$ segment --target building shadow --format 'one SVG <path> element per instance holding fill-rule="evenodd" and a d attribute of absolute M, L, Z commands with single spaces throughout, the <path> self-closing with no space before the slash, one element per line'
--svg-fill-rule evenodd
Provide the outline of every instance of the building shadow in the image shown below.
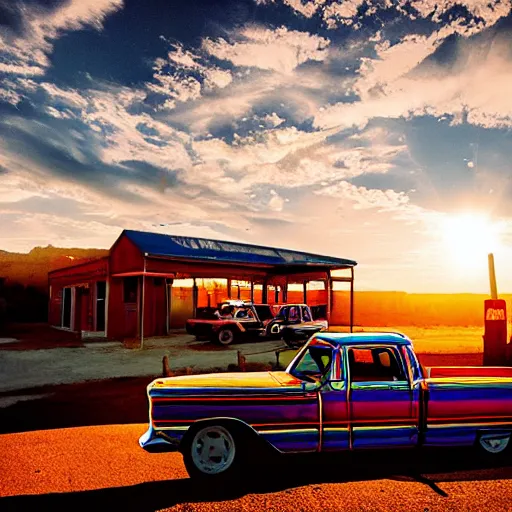
<path fill-rule="evenodd" d="M 500 464 L 488 462 L 475 457 L 471 451 L 451 449 L 438 451 L 369 452 L 354 454 L 274 457 L 261 463 L 252 469 L 244 479 L 231 484 L 200 484 L 189 479 L 148 482 L 130 486 L 75 492 L 17 496 L 0 498 L 0 509 L 4 512 L 34 510 L 92 510 L 96 512 L 118 510 L 144 512 L 151 512 L 186 503 L 215 502 L 238 499 L 249 493 L 267 494 L 307 486 L 385 479 L 416 482 L 426 485 L 432 492 L 442 497 L 449 496 L 440 486 L 444 482 L 456 481 L 495 480 L 512 479 L 512 461 Z"/>

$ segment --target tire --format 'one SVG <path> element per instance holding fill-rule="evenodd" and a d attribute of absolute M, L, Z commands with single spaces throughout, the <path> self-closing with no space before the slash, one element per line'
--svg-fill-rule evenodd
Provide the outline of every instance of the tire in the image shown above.
<path fill-rule="evenodd" d="M 235 342 L 237 337 L 235 332 L 233 328 L 229 327 L 224 327 L 226 328 L 222 328 L 212 335 L 215 342 L 225 346 L 229 345 Z"/>
<path fill-rule="evenodd" d="M 512 433 L 487 433 L 479 435 L 476 442 L 476 446 L 480 455 L 488 459 L 498 459 L 509 455 L 512 450 Z"/>
<path fill-rule="evenodd" d="M 242 475 L 246 458 L 246 452 L 243 432 L 235 426 L 218 423 L 209 423 L 192 429 L 184 439 L 182 449 L 185 467 L 191 479 L 214 480 L 230 480 L 237 479 Z"/>
<path fill-rule="evenodd" d="M 287 330 L 285 330 L 283 334 L 283 340 L 288 347 L 292 349 L 294 349 L 299 347 L 304 343 L 302 343 L 298 340 L 296 340 L 294 335 L 293 332 L 291 332 Z"/>

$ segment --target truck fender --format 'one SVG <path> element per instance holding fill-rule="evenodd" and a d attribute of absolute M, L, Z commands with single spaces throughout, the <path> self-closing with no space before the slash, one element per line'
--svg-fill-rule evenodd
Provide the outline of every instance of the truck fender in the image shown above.
<path fill-rule="evenodd" d="M 214 325 L 212 328 L 212 332 L 217 332 L 225 328 L 231 328 L 229 329 L 237 328 L 241 332 L 245 332 L 246 330 L 243 325 L 239 322 L 226 322 L 226 323 L 219 325 Z"/>
<path fill-rule="evenodd" d="M 204 425 L 213 424 L 222 424 L 227 427 L 230 425 L 235 426 L 243 431 L 245 435 L 249 436 L 256 440 L 266 448 L 270 449 L 276 453 L 283 453 L 273 445 L 251 426 L 241 419 L 232 417 L 211 417 L 213 418 L 208 418 L 197 420 L 191 423 L 181 440 L 179 450 L 181 453 L 187 441 L 188 436 L 192 435 L 196 430 Z"/>

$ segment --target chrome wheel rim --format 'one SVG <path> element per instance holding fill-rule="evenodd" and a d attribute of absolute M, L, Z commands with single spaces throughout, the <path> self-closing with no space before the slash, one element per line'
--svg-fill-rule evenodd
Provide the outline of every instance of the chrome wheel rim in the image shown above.
<path fill-rule="evenodd" d="M 203 473 L 213 475 L 221 473 L 225 471 L 232 465 L 235 455 L 235 444 L 232 436 L 227 429 L 221 426 L 210 426 L 202 429 L 195 435 L 192 444 L 192 459 L 196 468 Z"/>
<path fill-rule="evenodd" d="M 234 334 L 231 330 L 227 329 L 226 329 L 219 332 L 219 336 L 218 337 L 221 344 L 226 345 L 232 343 L 232 342 L 234 338 Z"/>
<path fill-rule="evenodd" d="M 510 439 L 510 435 L 497 436 L 495 435 L 487 435 L 481 437 L 479 441 L 483 449 L 488 452 L 494 454 L 503 452 L 507 447 L 509 443 Z"/>

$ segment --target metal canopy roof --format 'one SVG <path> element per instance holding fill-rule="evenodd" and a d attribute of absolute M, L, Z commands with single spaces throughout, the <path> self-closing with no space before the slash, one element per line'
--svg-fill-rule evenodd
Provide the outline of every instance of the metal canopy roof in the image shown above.
<path fill-rule="evenodd" d="M 325 256 L 290 250 L 239 243 L 200 238 L 178 236 L 130 230 L 123 230 L 123 234 L 137 246 L 142 252 L 152 256 L 185 259 L 207 260 L 225 263 L 240 263 L 260 265 L 267 265 L 280 268 L 305 266 L 309 267 L 314 266 L 332 268 L 349 268 L 358 264 L 352 260 Z"/>

